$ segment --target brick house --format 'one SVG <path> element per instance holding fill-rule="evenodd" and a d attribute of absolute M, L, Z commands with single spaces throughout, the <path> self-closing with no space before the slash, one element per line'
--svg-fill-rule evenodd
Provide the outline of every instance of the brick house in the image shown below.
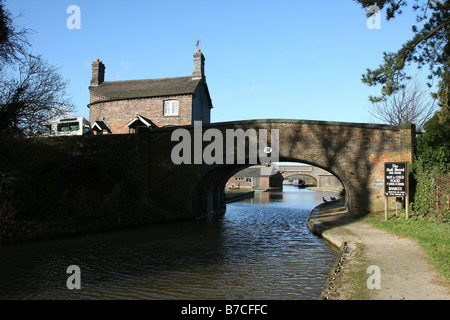
<path fill-rule="evenodd" d="M 256 165 L 242 170 L 238 172 L 232 177 L 227 181 L 225 189 L 255 188 L 282 188 L 283 177 L 275 167 L 267 167 L 260 165 Z"/>
<path fill-rule="evenodd" d="M 89 88 L 90 95 L 89 116 L 93 131 L 97 134 L 108 134 L 133 133 L 137 127 L 143 126 L 152 128 L 156 127 L 190 125 L 195 121 L 201 121 L 205 123 L 210 123 L 210 112 L 213 107 L 204 72 L 204 56 L 201 51 L 197 50 L 194 55 L 194 71 L 192 75 L 180 77 L 156 79 L 117 81 L 105 81 L 105 65 L 98 59 L 92 63 L 92 78 Z"/>

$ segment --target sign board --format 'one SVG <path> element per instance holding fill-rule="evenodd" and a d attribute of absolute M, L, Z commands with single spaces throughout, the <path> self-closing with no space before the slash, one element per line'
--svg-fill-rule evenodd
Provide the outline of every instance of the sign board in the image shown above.
<path fill-rule="evenodd" d="M 407 197 L 407 177 L 408 173 L 407 168 L 407 162 L 385 162 L 385 197 Z"/>

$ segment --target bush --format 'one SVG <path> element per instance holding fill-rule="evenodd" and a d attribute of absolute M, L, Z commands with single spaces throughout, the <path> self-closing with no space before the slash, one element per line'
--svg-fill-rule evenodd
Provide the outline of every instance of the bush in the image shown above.
<path fill-rule="evenodd" d="M 416 155 L 415 159 L 418 164 L 417 169 L 422 170 L 425 172 L 446 173 L 450 173 L 450 125 L 439 118 L 439 113 L 437 113 L 424 125 L 425 132 L 417 139 L 417 143 L 415 155 Z"/>
<path fill-rule="evenodd" d="M 415 197 L 414 202 L 412 205 L 413 210 L 420 216 L 433 218 L 450 223 L 449 205 L 450 189 L 448 186 L 450 182 L 450 176 L 440 175 L 435 173 L 423 172 L 416 172 L 415 178 L 417 182 Z"/>
<path fill-rule="evenodd" d="M 449 221 L 449 206 L 448 200 L 450 193 L 449 187 L 447 182 L 450 181 L 450 124 L 449 119 L 443 109 L 435 114 L 424 126 L 425 133 L 418 137 L 415 153 L 413 166 L 414 172 L 414 179 L 416 182 L 414 197 L 413 210 L 419 215 L 425 217 L 436 218 L 440 220 Z"/>
<path fill-rule="evenodd" d="M 433 212 L 435 202 L 434 187 L 434 183 L 432 175 L 422 173 L 416 173 L 415 177 L 417 184 L 416 189 L 416 193 L 414 198 L 414 202 L 412 208 L 418 215 L 426 216 Z"/>

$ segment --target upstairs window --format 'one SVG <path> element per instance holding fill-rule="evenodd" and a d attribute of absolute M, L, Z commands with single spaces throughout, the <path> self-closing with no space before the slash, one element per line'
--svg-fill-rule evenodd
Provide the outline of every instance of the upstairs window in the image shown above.
<path fill-rule="evenodd" d="M 164 101 L 164 116 L 178 116 L 179 114 L 179 105 L 178 101 Z"/>

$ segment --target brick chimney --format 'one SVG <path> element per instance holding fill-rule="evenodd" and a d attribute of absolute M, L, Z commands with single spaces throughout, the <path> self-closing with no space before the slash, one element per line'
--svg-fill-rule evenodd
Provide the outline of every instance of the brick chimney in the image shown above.
<path fill-rule="evenodd" d="M 92 79 L 90 83 L 91 86 L 97 86 L 104 82 L 105 69 L 105 65 L 98 59 L 96 59 L 92 64 Z"/>
<path fill-rule="evenodd" d="M 205 76 L 204 72 L 205 58 L 199 48 L 194 55 L 194 67 L 193 78 L 195 79 L 200 78 L 204 78 Z"/>

